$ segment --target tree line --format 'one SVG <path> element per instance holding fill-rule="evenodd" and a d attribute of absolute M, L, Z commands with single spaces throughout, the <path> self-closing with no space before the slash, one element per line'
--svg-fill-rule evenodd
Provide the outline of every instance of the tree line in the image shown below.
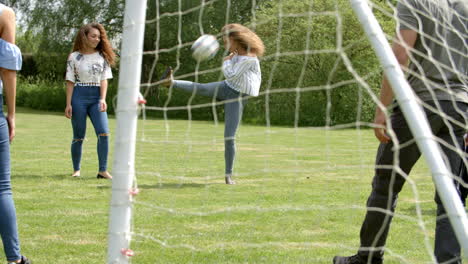
<path fill-rule="evenodd" d="M 217 81 L 222 79 L 220 68 L 224 54 L 222 49 L 213 59 L 197 64 L 191 56 L 190 45 L 197 37 L 204 33 L 220 36 L 220 30 L 225 23 L 240 23 L 253 28 L 266 44 L 266 55 L 261 59 L 262 77 L 261 96 L 249 99 L 244 115 L 244 122 L 255 124 L 265 124 L 291 126 L 327 126 L 372 121 L 374 105 L 368 89 L 361 86 L 356 79 L 356 74 L 365 80 L 374 93 L 379 89 L 381 77 L 381 70 L 376 58 L 352 10 L 348 0 L 316 0 L 312 1 L 294 0 L 244 0 L 232 1 L 210 0 L 148 1 L 146 18 L 142 80 L 142 92 L 146 94 L 149 105 L 176 106 L 211 102 L 211 99 L 195 97 L 176 91 L 171 92 L 151 84 L 157 80 L 167 66 L 176 67 L 176 75 L 188 80 L 203 82 Z M 24 67 L 18 89 L 18 104 L 40 109 L 53 110 L 63 110 L 65 102 L 64 76 L 67 56 L 70 52 L 75 34 L 83 24 L 95 21 L 103 24 L 118 53 L 121 41 L 125 0 L 11 0 L 6 2 L 15 8 L 20 15 L 18 43 L 24 54 Z M 376 1 L 375 13 L 385 32 L 392 36 L 394 29 L 392 1 Z M 212 108 L 191 109 L 192 119 L 209 120 L 213 118 Z M 109 101 L 117 94 L 118 68 L 109 87 Z M 187 111 L 168 111 L 169 118 L 187 118 Z M 216 113 L 221 120 L 223 107 L 216 107 Z M 163 112 L 151 112 L 154 117 L 163 117 Z"/>

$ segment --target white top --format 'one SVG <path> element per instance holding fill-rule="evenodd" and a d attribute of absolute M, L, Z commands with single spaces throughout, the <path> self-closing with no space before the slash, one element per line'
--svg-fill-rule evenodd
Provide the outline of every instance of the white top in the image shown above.
<path fill-rule="evenodd" d="M 103 80 L 112 79 L 112 74 L 111 67 L 100 53 L 96 52 L 91 54 L 81 54 L 78 50 L 69 55 L 67 62 L 66 80 L 75 83 L 75 85 L 88 86 L 100 86 L 100 82 Z"/>
<path fill-rule="evenodd" d="M 259 61 L 257 57 L 244 56 L 238 55 L 234 55 L 231 59 L 223 62 L 222 69 L 228 85 L 235 90 L 245 94 L 258 97 L 261 83 L 261 73 Z"/>

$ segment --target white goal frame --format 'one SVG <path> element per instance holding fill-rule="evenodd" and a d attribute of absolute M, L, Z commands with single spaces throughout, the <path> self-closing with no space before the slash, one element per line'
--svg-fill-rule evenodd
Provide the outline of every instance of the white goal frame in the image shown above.
<path fill-rule="evenodd" d="M 130 262 L 129 258 L 134 254 L 130 248 L 131 236 L 132 196 L 134 192 L 132 189 L 135 177 L 135 148 L 138 114 L 138 97 L 139 93 L 142 63 L 144 34 L 146 15 L 146 0 L 126 0 L 125 6 L 124 23 L 120 64 L 119 87 L 117 100 L 116 115 L 117 125 L 115 139 L 115 150 L 113 166 L 112 195 L 110 207 L 108 242 L 108 264 L 125 264 Z"/>
<path fill-rule="evenodd" d="M 109 222 L 108 247 L 108 264 L 125 264 L 130 263 L 130 257 L 133 253 L 130 248 L 131 236 L 132 196 L 132 189 L 135 173 L 135 147 L 138 113 L 137 99 L 139 94 L 143 48 L 143 43 L 146 13 L 146 0 L 126 0 L 122 41 L 122 50 L 120 62 L 120 72 L 118 98 L 116 111 L 117 125 L 115 140 L 115 151 L 113 167 L 112 195 Z M 412 90 L 409 86 L 401 69 L 384 34 L 370 8 L 367 0 L 349 0 L 375 51 L 387 77 L 393 88 L 394 93 L 413 133 L 417 143 L 432 173 L 434 182 L 439 193 L 466 259 L 468 255 L 468 219 L 463 206 L 458 196 L 449 171 L 444 162 L 434 137 Z M 363 80 L 357 77 L 357 80 L 363 84 Z"/>

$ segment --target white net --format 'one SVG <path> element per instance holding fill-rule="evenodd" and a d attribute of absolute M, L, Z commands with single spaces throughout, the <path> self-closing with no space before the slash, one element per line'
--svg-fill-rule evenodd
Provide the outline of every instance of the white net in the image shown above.
<path fill-rule="evenodd" d="M 140 193 L 135 200 L 132 233 L 132 249 L 136 252 L 133 263 L 329 263 L 334 255 L 354 254 L 359 246 L 359 233 L 366 210 L 365 202 L 370 192 L 378 143 L 371 128 L 382 75 L 380 66 L 347 0 L 296 0 L 190 1 L 149 0 L 147 11 L 141 92 L 147 100 L 138 126 L 136 172 Z M 222 44 L 221 27 L 228 23 L 241 23 L 255 31 L 266 45 L 266 54 L 260 61 L 263 78 L 259 97 L 249 97 L 236 138 L 237 150 L 234 167 L 234 178 L 238 183 L 232 186 L 224 184 L 224 102 L 215 99 L 160 86 L 159 78 L 168 66 L 173 66 L 175 79 L 205 83 L 223 80 L 222 62 L 227 53 L 221 51 L 211 60 L 197 63 L 191 56 L 190 46 L 202 34 L 215 34 Z M 435 263 L 433 252 L 436 206 L 433 201 L 434 187 L 426 164 L 418 162 L 399 196 L 399 204 L 394 216 L 385 251 L 386 263 Z M 374 1 L 370 3 L 389 41 L 394 41 L 396 22 L 396 1 Z M 467 73 L 454 70 L 466 87 Z M 465 26 L 465 32 L 457 32 L 466 40 L 466 17 L 459 17 Z M 394 144 L 397 152 L 409 144 Z M 431 81 L 430 76 L 418 76 L 425 82 Z M 446 64 L 433 61 L 436 66 L 444 68 Z M 455 53 L 466 58 L 466 41 L 464 52 Z M 464 122 L 456 121 L 456 125 L 466 128 Z M 391 167 L 400 172 L 397 162 Z M 442 46 L 448 48 L 449 44 L 443 41 Z M 441 112 L 438 105 L 431 108 Z M 448 121 L 454 119 L 442 114 Z M 460 149 L 458 157 L 464 156 Z"/>

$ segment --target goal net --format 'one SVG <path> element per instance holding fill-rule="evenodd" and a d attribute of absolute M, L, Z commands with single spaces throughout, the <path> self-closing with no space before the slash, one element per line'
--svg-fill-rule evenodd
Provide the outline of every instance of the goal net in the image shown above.
<path fill-rule="evenodd" d="M 423 120 L 419 106 L 428 106 L 411 93 L 388 44 L 396 41 L 395 34 L 398 24 L 396 10 L 397 1 L 299 0 L 137 0 L 127 1 L 121 60 L 117 114 L 117 126 L 109 241 L 108 263 L 330 263 L 334 255 L 354 254 L 359 247 L 359 231 L 366 212 L 366 200 L 370 192 L 379 142 L 375 137 L 373 120 L 376 107 L 382 107 L 379 98 L 383 69 L 403 91 L 394 91 L 402 109 L 414 114 L 411 123 Z M 435 187 L 433 182 L 446 186 L 442 191 L 443 200 L 455 204 L 446 210 L 463 236 L 467 234 L 466 216 L 451 180 L 461 178 L 446 168 L 437 144 L 448 146 L 439 138 L 432 136 L 426 122 L 415 128 L 419 133 L 416 137 L 424 157 L 413 168 L 399 197 L 397 211 L 384 211 L 394 217 L 385 249 L 386 263 L 435 263 L 433 240 L 436 221 Z M 222 47 L 214 58 L 199 63 L 192 58 L 190 47 L 197 38 L 205 33 L 215 35 L 223 48 L 221 27 L 230 23 L 239 23 L 252 29 L 264 41 L 266 52 L 260 59 L 262 82 L 259 97 L 247 97 L 240 125 L 235 136 L 236 152 L 233 177 L 237 184 L 225 185 L 225 140 L 223 135 L 225 120 L 225 102 L 213 96 L 203 97 L 196 91 L 189 93 L 161 85 L 160 78 L 168 66 L 174 68 L 174 79 L 205 83 L 223 81 L 222 63 L 227 53 Z M 436 105 L 430 109 L 438 113 L 449 123 L 466 129 L 466 122 L 456 122 Z M 450 146 L 460 160 L 465 157 L 462 145 Z M 439 36 L 425 36 L 433 39 L 449 50 L 448 42 Z M 467 72 L 454 70 L 466 87 Z M 395 154 L 415 141 L 405 144 L 394 143 Z M 459 35 L 466 40 L 466 18 L 459 17 L 465 28 Z M 447 68 L 451 65 L 432 60 L 436 67 Z M 467 45 L 465 41 L 464 51 L 452 53 L 467 57 Z M 400 174 L 399 160 L 391 167 Z M 427 76 L 418 76 L 426 83 L 432 80 Z M 136 105 L 141 95 L 147 103 Z M 393 103 L 387 112 L 387 118 L 395 107 Z M 395 136 L 390 126 L 387 134 Z M 462 247 L 466 250 L 466 236 Z"/>

